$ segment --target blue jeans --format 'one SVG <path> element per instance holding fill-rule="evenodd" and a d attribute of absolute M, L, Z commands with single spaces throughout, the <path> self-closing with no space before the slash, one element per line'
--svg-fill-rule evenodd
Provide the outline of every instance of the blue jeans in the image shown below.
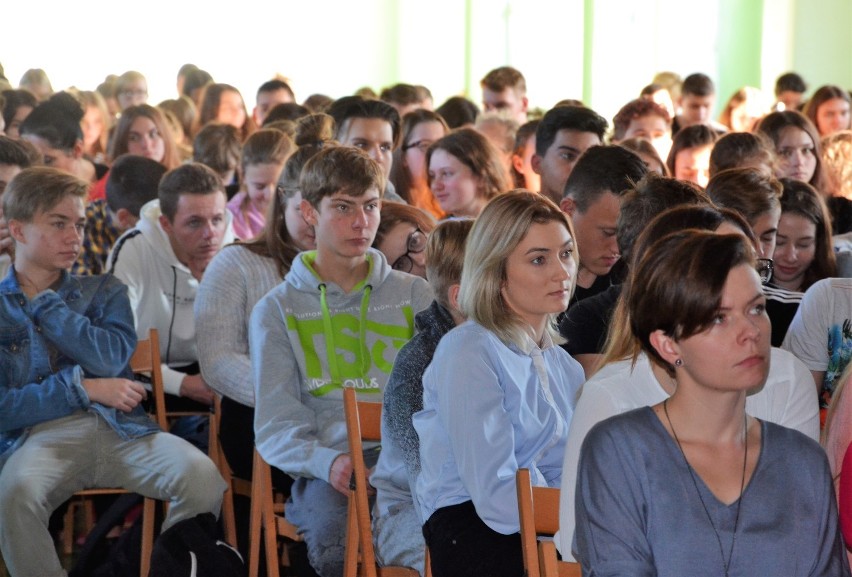
<path fill-rule="evenodd" d="M 225 485 L 215 466 L 209 458 L 184 440 L 167 433 L 157 433 L 125 441 L 98 415 L 92 412 L 77 412 L 69 416 L 34 426 L 23 444 L 13 453 L 0 471 L 0 550 L 13 577 L 59 577 L 65 574 L 55 553 L 55 548 L 47 527 L 50 514 L 77 491 L 87 488 L 120 487 L 150 497 L 171 502 L 168 515 L 163 524 L 163 531 L 177 522 L 208 511 L 218 516 Z"/>

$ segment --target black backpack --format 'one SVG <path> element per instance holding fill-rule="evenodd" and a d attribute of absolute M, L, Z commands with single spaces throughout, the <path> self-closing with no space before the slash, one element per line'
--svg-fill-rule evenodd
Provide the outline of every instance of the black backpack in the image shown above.
<path fill-rule="evenodd" d="M 161 535 L 155 544 L 152 555 L 150 577 L 245 577 L 246 568 L 242 558 L 237 551 L 217 538 L 218 529 L 215 517 L 209 512 L 177 523 Z"/>

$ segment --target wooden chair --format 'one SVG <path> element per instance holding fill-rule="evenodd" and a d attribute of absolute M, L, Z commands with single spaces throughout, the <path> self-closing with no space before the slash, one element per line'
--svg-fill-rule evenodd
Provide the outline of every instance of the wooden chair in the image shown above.
<path fill-rule="evenodd" d="M 153 391 L 162 393 L 163 388 L 158 333 L 156 329 L 151 329 L 148 339 L 139 341 L 130 361 L 131 370 L 135 373 L 144 373 L 150 376 Z M 66 554 L 71 554 L 73 547 L 74 512 L 79 504 L 83 507 L 88 532 L 94 524 L 94 515 L 90 497 L 102 495 L 119 495 L 129 493 L 127 490 L 118 488 L 101 488 L 99 489 L 88 489 L 75 493 L 65 515 L 65 523 L 63 543 L 63 549 Z M 140 573 L 141 577 L 147 577 L 150 567 L 150 560 L 153 546 L 155 527 L 155 499 L 143 498 L 143 514 Z M 159 405 L 155 402 L 152 417 L 162 429 L 166 430 L 166 415 L 162 409 L 164 403 Z"/>
<path fill-rule="evenodd" d="M 221 398 L 216 395 L 210 422 L 210 455 L 216 464 L 226 484 L 226 490 L 223 496 L 222 519 L 226 542 L 233 547 L 237 548 L 236 526 L 234 504 L 234 495 L 239 495 L 251 498 L 252 484 L 250 480 L 234 477 L 219 441 L 219 432 L 221 428 Z"/>
<path fill-rule="evenodd" d="M 406 567 L 379 567 L 376 562 L 371 529 L 371 517 L 368 494 L 369 490 L 363 452 L 363 441 L 381 441 L 381 403 L 357 402 L 354 388 L 345 388 L 344 393 L 344 406 L 350 455 L 352 462 L 356 488 L 350 492 L 344 568 L 344 577 L 419 577 L 417 570 Z M 360 554 L 360 573 L 358 567 Z"/>
<path fill-rule="evenodd" d="M 538 535 L 552 536 L 559 530 L 559 506 L 560 490 L 555 488 L 532 487 L 529 469 L 519 469 L 516 476 L 516 483 L 519 509 L 520 527 L 525 573 L 526 577 L 581 577 L 581 569 L 578 563 L 558 561 L 555 545 L 552 541 L 538 541 Z"/>
<path fill-rule="evenodd" d="M 296 527 L 285 518 L 285 504 L 283 498 L 278 500 L 274 498 L 270 465 L 264 461 L 256 448 L 254 452 L 251 487 L 249 569 L 249 577 L 258 577 L 259 568 L 260 543 L 263 538 L 266 559 L 267 577 L 279 577 L 282 560 L 278 551 L 278 537 L 284 537 L 294 541 L 303 541 Z"/>

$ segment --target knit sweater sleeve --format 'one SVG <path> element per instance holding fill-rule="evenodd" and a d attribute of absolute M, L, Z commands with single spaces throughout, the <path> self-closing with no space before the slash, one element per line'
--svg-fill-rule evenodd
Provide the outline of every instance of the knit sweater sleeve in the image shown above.
<path fill-rule="evenodd" d="M 252 408 L 256 404 L 249 353 L 248 329 L 251 312 L 257 300 L 257 294 L 273 287 L 280 279 L 271 259 L 254 258 L 246 248 L 230 247 L 221 251 L 209 265 L 199 286 L 195 304 L 195 315 L 198 357 L 203 378 L 208 385 L 220 394 Z"/>

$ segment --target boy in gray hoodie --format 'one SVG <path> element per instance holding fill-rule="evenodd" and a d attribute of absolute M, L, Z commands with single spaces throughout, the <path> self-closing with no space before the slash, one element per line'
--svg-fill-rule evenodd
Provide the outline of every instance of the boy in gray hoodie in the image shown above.
<path fill-rule="evenodd" d="M 256 447 L 267 462 L 295 478 L 286 515 L 303 533 L 312 567 L 323 577 L 340 576 L 343 568 L 347 504 L 352 466 L 349 458 L 341 392 L 345 386 L 358 389 L 360 400 L 380 401 L 397 352 L 414 333 L 414 315 L 429 306 L 433 292 L 422 278 L 392 270 L 381 253 L 370 248 L 377 230 L 385 178 L 380 167 L 362 151 L 344 146 L 322 150 L 306 164 L 301 177 L 302 215 L 316 230 L 317 250 L 300 254 L 282 283 L 258 302 L 251 316 L 249 340 L 257 403 L 255 418 Z"/>

